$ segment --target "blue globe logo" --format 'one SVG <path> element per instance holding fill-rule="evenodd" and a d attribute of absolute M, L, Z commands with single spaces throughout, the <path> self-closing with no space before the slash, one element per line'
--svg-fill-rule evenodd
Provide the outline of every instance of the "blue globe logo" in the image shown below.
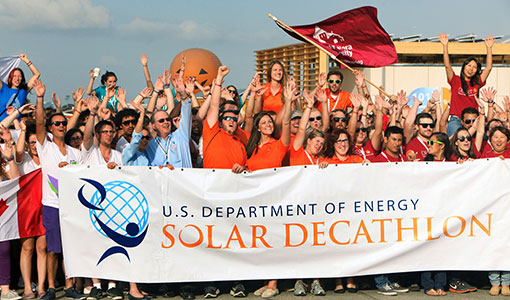
<path fill-rule="evenodd" d="M 95 229 L 104 236 L 108 237 L 98 224 L 97 219 L 101 220 L 103 223 L 115 232 L 126 237 L 132 237 L 143 231 L 147 225 L 149 213 L 147 200 L 140 190 L 132 184 L 124 181 L 113 181 L 105 184 L 106 197 L 102 203 L 99 190 L 95 192 L 90 200 L 91 204 L 102 210 L 89 210 L 90 218 Z M 137 231 L 135 227 L 129 224 L 136 224 L 138 227 Z"/>
<path fill-rule="evenodd" d="M 117 253 L 122 254 L 130 261 L 130 257 L 125 247 L 130 248 L 138 246 L 143 241 L 148 230 L 148 223 L 149 211 L 147 199 L 139 189 L 131 183 L 123 181 L 115 181 L 109 182 L 104 185 L 94 180 L 85 178 L 80 179 L 91 185 L 96 189 L 96 190 L 89 201 L 84 197 L 83 190 L 86 185 L 84 184 L 77 193 L 78 199 L 82 205 L 89 209 L 89 216 L 92 224 L 97 231 L 105 237 L 113 241 L 118 246 L 112 246 L 105 251 L 99 260 L 98 264 L 105 259 L 110 256 Z"/>

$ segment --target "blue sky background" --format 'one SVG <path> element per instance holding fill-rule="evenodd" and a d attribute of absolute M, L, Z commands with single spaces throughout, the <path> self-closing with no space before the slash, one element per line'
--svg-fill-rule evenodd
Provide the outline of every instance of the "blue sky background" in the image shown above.
<path fill-rule="evenodd" d="M 488 35 L 510 35 L 510 1 L 503 0 L 487 1 L 409 1 L 400 0 L 392 1 L 302 1 L 264 1 L 219 0 L 215 1 L 173 1 L 155 0 L 137 1 L 115 0 L 104 1 L 86 0 L 0 0 L 0 21 L 2 41 L 0 45 L 0 56 L 9 56 L 24 52 L 40 70 L 49 93 L 54 90 L 63 98 L 79 86 L 86 88 L 89 79 L 88 70 L 97 67 L 115 72 L 119 79 L 118 84 L 127 89 L 129 99 L 134 98 L 145 85 L 142 68 L 139 59 L 141 52 L 149 56 L 149 67 L 153 80 L 168 66 L 177 53 L 188 48 L 205 48 L 215 53 L 225 65 L 230 66 L 232 70 L 225 82 L 243 89 L 248 84 L 255 67 L 255 57 L 253 51 L 290 44 L 297 42 L 275 26 L 274 22 L 267 17 L 267 13 L 271 13 L 289 25 L 297 25 L 313 23 L 327 18 L 343 11 L 366 5 L 378 7 L 379 21 L 388 33 L 398 36 L 421 34 L 428 37 L 444 31 L 452 36 L 469 33 L 474 33 L 481 37 Z M 24 63 L 21 63 L 26 75 L 30 74 Z M 97 79 L 94 88 L 100 83 Z"/>

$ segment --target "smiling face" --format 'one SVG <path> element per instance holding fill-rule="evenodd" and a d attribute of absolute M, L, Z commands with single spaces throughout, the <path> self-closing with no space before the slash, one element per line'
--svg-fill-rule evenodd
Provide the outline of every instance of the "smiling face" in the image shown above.
<path fill-rule="evenodd" d="M 429 118 L 422 118 L 419 120 L 418 129 L 418 135 L 419 135 L 424 138 L 429 139 L 431 136 L 433 132 L 434 126 L 435 125 L 433 120 Z"/>
<path fill-rule="evenodd" d="M 330 90 L 330 92 L 336 95 L 340 90 L 341 84 L 342 83 L 341 80 L 340 76 L 335 74 L 333 74 L 329 76 L 328 81 L 328 87 Z"/>
<path fill-rule="evenodd" d="M 335 155 L 338 157 L 345 157 L 347 154 L 349 150 L 349 140 L 348 136 L 344 133 L 340 133 L 334 145 L 335 151 Z"/>
<path fill-rule="evenodd" d="M 16 69 L 13 73 L 12 78 L 12 88 L 18 88 L 20 85 L 23 79 L 23 77 L 21 73 L 21 71 L 17 70 Z"/>
<path fill-rule="evenodd" d="M 66 132 L 67 121 L 65 117 L 61 115 L 54 115 L 51 120 L 51 123 L 49 127 L 49 130 L 55 138 L 58 138 L 63 140 Z"/>
<path fill-rule="evenodd" d="M 281 65 L 277 63 L 273 65 L 271 69 L 271 80 L 279 82 L 282 80 L 283 74 L 283 69 Z"/>
<path fill-rule="evenodd" d="M 29 137 L 28 142 L 27 149 L 28 147 L 28 152 L 32 155 L 37 156 L 38 154 L 36 145 L 37 141 L 37 137 L 36 134 L 31 134 Z"/>
<path fill-rule="evenodd" d="M 168 114 L 164 111 L 158 111 L 154 116 L 154 121 L 153 125 L 154 129 L 159 137 L 166 138 L 170 133 L 171 129 L 171 125 L 170 121 Z"/>
<path fill-rule="evenodd" d="M 299 127 L 299 123 L 301 119 L 301 117 L 296 117 L 292 119 L 290 124 L 291 128 L 291 133 L 292 135 L 296 135 L 298 131 Z"/>
<path fill-rule="evenodd" d="M 473 60 L 472 59 L 469 63 L 464 66 L 463 74 L 465 78 L 469 78 L 468 79 L 472 77 L 476 74 L 478 66 L 476 62 Z"/>
<path fill-rule="evenodd" d="M 115 135 L 115 131 L 113 127 L 108 124 L 106 124 L 100 128 L 98 132 L 98 138 L 99 144 L 103 145 L 104 146 L 111 146 L 113 140 Z"/>
<path fill-rule="evenodd" d="M 467 153 L 470 149 L 472 144 L 472 140 L 471 136 L 467 130 L 462 130 L 458 132 L 456 141 L 455 142 L 456 147 L 461 151 L 465 153 Z"/>
<path fill-rule="evenodd" d="M 117 79 L 115 76 L 109 76 L 106 81 L 105 84 L 108 90 L 109 89 L 114 89 L 116 87 Z"/>
<path fill-rule="evenodd" d="M 505 152 L 508 141 L 507 136 L 502 132 L 496 129 L 491 138 L 491 144 L 493 148 L 495 153 L 500 153 Z"/>
<path fill-rule="evenodd" d="M 322 150 L 324 146 L 324 138 L 319 136 L 317 136 L 311 139 L 309 137 L 307 140 L 307 145 L 305 150 L 311 154 L 311 155 L 316 156 L 321 153 Z"/>
<path fill-rule="evenodd" d="M 262 134 L 260 135 L 270 136 L 273 134 L 274 130 L 274 125 L 272 117 L 268 116 L 269 115 L 264 115 L 260 120 L 258 126 L 258 131 Z"/>
<path fill-rule="evenodd" d="M 365 141 L 367 139 L 368 133 L 368 128 L 364 127 L 362 123 L 358 121 L 356 129 L 355 141 L 357 145 L 362 145 Z"/>

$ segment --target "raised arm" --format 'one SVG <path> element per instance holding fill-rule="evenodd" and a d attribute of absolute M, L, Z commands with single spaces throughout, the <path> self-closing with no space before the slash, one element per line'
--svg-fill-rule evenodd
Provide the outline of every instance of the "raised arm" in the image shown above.
<path fill-rule="evenodd" d="M 495 103 L 494 99 L 497 92 L 494 88 L 490 87 L 488 87 L 481 90 L 480 93 L 482 97 L 479 99 L 487 103 L 488 108 L 487 115 L 487 120 L 491 120 L 494 118 L 495 110 Z"/>
<path fill-rule="evenodd" d="M 26 126 L 24 121 L 20 121 L 20 129 L 21 129 L 19 137 L 16 146 L 16 154 L 15 158 L 17 163 L 21 163 L 24 159 L 25 151 L 25 146 L 26 130 Z"/>
<path fill-rule="evenodd" d="M 412 107 L 410 108 L 405 121 L 403 130 L 406 143 L 409 143 L 413 136 L 413 127 L 417 114 L 418 109 L 421 104 L 421 103 L 417 98 L 413 96 L 413 102 L 414 100 Z"/>
<path fill-rule="evenodd" d="M 40 73 L 33 63 L 27 58 L 26 54 L 19 54 L 19 58 L 25 62 L 31 71 L 33 75 L 32 76 L 28 81 L 27 84 L 28 89 L 26 90 L 30 91 L 34 86 L 35 79 L 39 78 L 40 74 Z"/>
<path fill-rule="evenodd" d="M 265 90 L 260 83 L 260 78 L 258 72 L 252 79 L 250 84 L 251 88 L 250 87 L 251 92 L 248 101 L 245 105 L 246 106 L 245 115 L 244 126 L 244 130 L 251 132 L 253 126 L 254 110 L 256 99 L 261 97 L 261 95 Z"/>
<path fill-rule="evenodd" d="M 494 44 L 494 37 L 492 36 L 488 36 L 485 40 L 486 49 L 487 53 L 486 63 L 486 67 L 482 72 L 480 76 L 482 82 L 486 82 L 487 79 L 492 69 L 492 65 L 493 61 L 492 56 L 492 48 Z"/>
<path fill-rule="evenodd" d="M 144 76 L 146 80 L 146 84 L 147 88 L 154 89 L 154 87 L 150 77 L 150 75 L 148 67 L 148 59 L 145 53 L 144 53 L 140 56 L 140 60 L 143 67 L 144 72 Z"/>
<path fill-rule="evenodd" d="M 326 91 L 320 88 L 320 84 L 317 90 L 316 95 L 317 101 L 321 103 L 321 107 L 322 109 L 321 113 L 322 121 L 322 127 L 321 129 L 324 133 L 328 130 L 330 125 L 329 108 L 327 104 L 327 98 Z"/>
<path fill-rule="evenodd" d="M 299 123 L 299 127 L 293 142 L 292 146 L 296 151 L 302 147 L 304 143 L 306 136 L 306 130 L 308 122 L 311 112 L 315 102 L 315 98 L 313 92 L 309 92 L 305 89 L 303 91 L 303 95 L 306 103 L 306 107 Z"/>
<path fill-rule="evenodd" d="M 157 100 L 161 91 L 163 91 L 164 87 L 163 76 L 158 76 L 155 83 L 154 91 L 151 96 L 147 105 L 147 111 L 152 113 L 155 109 Z M 134 102 L 140 103 L 140 101 L 136 101 L 136 97 Z"/>
<path fill-rule="evenodd" d="M 212 96 L 210 106 L 206 116 L 207 120 L 208 126 L 213 126 L 218 120 L 219 109 L 220 103 L 221 85 L 225 76 L 229 73 L 230 69 L 226 66 L 220 66 L 218 69 L 217 76 L 214 84 L 212 87 Z"/>
<path fill-rule="evenodd" d="M 444 33 L 440 33 L 438 37 L 438 38 L 441 43 L 443 47 L 443 59 L 445 67 L 448 82 L 449 81 L 451 81 L 453 77 L 454 73 L 453 69 L 452 69 L 449 57 L 448 50 L 448 36 Z"/>
<path fill-rule="evenodd" d="M 374 150 L 379 151 L 381 148 L 382 141 L 383 119 L 383 108 L 385 104 L 384 103 L 386 102 L 383 98 L 376 94 L 375 99 L 375 128 L 371 138 L 371 142 L 374 149 Z"/>
<path fill-rule="evenodd" d="M 481 147 L 482 145 L 485 132 L 485 114 L 484 107 L 481 101 L 475 96 L 476 101 L 479 106 L 479 111 L 480 115 L 479 116 L 475 122 L 477 122 L 476 126 L 476 130 L 475 145 L 478 151 L 481 151 Z"/>
<path fill-rule="evenodd" d="M 86 123 L 84 131 L 83 140 L 83 146 L 85 150 L 89 150 L 93 144 L 94 140 L 94 130 L 95 122 L 99 108 L 99 101 L 97 97 L 93 96 L 88 99 L 88 106 L 90 111 L 90 115 Z"/>
<path fill-rule="evenodd" d="M 94 70 L 89 70 L 90 80 L 86 90 L 86 94 L 89 95 L 91 95 L 93 91 L 93 87 L 94 81 L 96 77 L 95 78 Z"/>
<path fill-rule="evenodd" d="M 55 93 L 57 92 L 52 92 L 52 101 L 56 109 L 57 114 L 62 112 L 61 105 L 60 97 Z"/>
<path fill-rule="evenodd" d="M 41 81 L 39 78 L 34 81 L 34 89 L 36 93 L 37 97 L 35 114 L 36 120 L 36 134 L 38 142 L 42 145 L 46 136 L 45 118 L 45 114 L 43 102 L 44 100 L 44 96 L 46 89 L 45 85 L 41 83 Z"/>
<path fill-rule="evenodd" d="M 294 81 L 289 80 L 286 84 L 286 88 L 284 91 L 284 106 L 282 110 L 284 110 L 282 124 L 281 137 L 281 141 L 284 146 L 290 146 L 291 136 L 290 124 L 291 120 L 291 112 L 292 108 L 291 105 L 294 95 L 297 91 L 297 87 Z"/>
<path fill-rule="evenodd" d="M 432 101 L 434 106 L 435 106 L 435 115 L 436 119 L 435 122 L 435 126 L 434 131 L 436 132 L 440 131 L 441 127 L 440 120 L 442 116 L 441 113 L 441 108 L 440 91 L 437 89 L 433 91 L 431 100 L 429 100 L 429 102 Z"/>
<path fill-rule="evenodd" d="M 351 144 L 354 140 L 355 130 L 356 130 L 358 119 L 359 121 L 359 111 L 361 108 L 361 100 L 363 96 L 360 95 L 362 94 L 351 94 L 350 97 L 351 102 L 353 105 L 353 110 L 352 110 L 348 125 L 347 126 L 347 131 L 349 135 L 351 138 Z"/>
<path fill-rule="evenodd" d="M 448 103 L 447 107 L 446 107 L 441 116 L 440 120 L 439 124 L 440 123 L 439 131 L 447 134 L 448 120 L 450 113 L 450 103 Z"/>
<path fill-rule="evenodd" d="M 72 96 L 74 101 L 73 114 L 69 120 L 67 126 L 67 130 L 69 130 L 75 127 L 82 111 L 86 109 L 84 105 L 84 100 L 82 99 L 84 94 L 84 91 L 83 87 L 79 87 L 76 91 L 72 91 Z"/>
<path fill-rule="evenodd" d="M 18 110 L 13 107 L 8 107 L 7 112 L 8 116 L 1 121 L 0 124 L 8 128 L 9 128 L 11 124 L 15 121 L 20 114 L 26 114 L 31 112 L 34 108 L 32 104 L 28 103 L 21 106 Z"/>

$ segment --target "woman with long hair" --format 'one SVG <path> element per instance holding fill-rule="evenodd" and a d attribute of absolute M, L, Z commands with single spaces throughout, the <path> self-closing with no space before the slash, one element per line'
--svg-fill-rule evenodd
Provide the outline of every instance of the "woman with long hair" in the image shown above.
<path fill-rule="evenodd" d="M 7 83 L 0 81 L 0 121 L 4 119 L 7 115 L 7 107 L 12 106 L 17 109 L 24 105 L 28 94 L 32 88 L 35 80 L 40 76 L 40 73 L 31 61 L 27 58 L 26 54 L 19 54 L 19 58 L 25 62 L 30 69 L 33 75 L 27 83 L 23 71 L 19 68 L 12 69 L 9 74 Z"/>
<path fill-rule="evenodd" d="M 255 112 L 264 111 L 273 111 L 277 113 L 281 110 L 283 106 L 283 102 L 282 95 L 284 94 L 283 90 L 286 84 L 287 76 L 282 62 L 276 61 L 272 61 L 269 65 L 266 74 L 267 83 L 264 86 L 265 91 L 262 96 L 262 102 L 255 107 Z"/>
<path fill-rule="evenodd" d="M 457 161 L 461 160 L 463 161 L 471 159 L 478 159 L 481 155 L 474 143 L 473 137 L 465 127 L 460 127 L 454 134 L 451 139 L 451 147 L 450 154 L 451 152 L 450 161 Z"/>
<path fill-rule="evenodd" d="M 118 98 L 119 88 L 120 88 L 117 84 L 117 77 L 115 73 L 110 71 L 106 71 L 101 77 L 101 85 L 95 89 L 93 89 L 93 84 L 96 77 L 95 76 L 94 71 L 91 70 L 90 73 L 91 78 L 87 87 L 86 93 L 91 96 L 94 91 L 97 98 L 102 102 L 107 101 L 105 106 L 110 109 L 113 109 L 116 113 L 123 108 Z"/>
<path fill-rule="evenodd" d="M 440 132 L 434 132 L 430 138 L 427 142 L 428 148 L 428 152 L 423 161 L 445 161 L 451 156 L 450 151 L 450 144 L 448 136 L 444 133 Z"/>
<path fill-rule="evenodd" d="M 456 75 L 450 63 L 448 52 L 448 37 L 444 32 L 437 37 L 443 45 L 443 58 L 448 82 L 451 87 L 450 114 L 451 116 L 448 126 L 448 135 L 451 136 L 458 128 L 462 126 L 461 121 L 461 114 L 464 109 L 468 107 L 472 107 L 478 110 L 478 106 L 475 97 L 479 95 L 479 90 L 484 86 L 492 68 L 492 47 L 494 43 L 494 36 L 488 36 L 485 40 L 485 44 L 487 52 L 486 64 L 486 68 L 482 71 L 481 63 L 474 57 L 467 58 L 462 65 L 460 74 Z"/>
<path fill-rule="evenodd" d="M 352 149 L 351 140 L 349 135 L 347 131 L 342 129 L 335 130 L 328 136 L 326 146 L 323 162 L 330 164 L 358 163 L 362 163 L 365 161 L 361 156 L 352 154 Z M 325 167 L 326 165 L 322 164 L 321 166 Z"/>

